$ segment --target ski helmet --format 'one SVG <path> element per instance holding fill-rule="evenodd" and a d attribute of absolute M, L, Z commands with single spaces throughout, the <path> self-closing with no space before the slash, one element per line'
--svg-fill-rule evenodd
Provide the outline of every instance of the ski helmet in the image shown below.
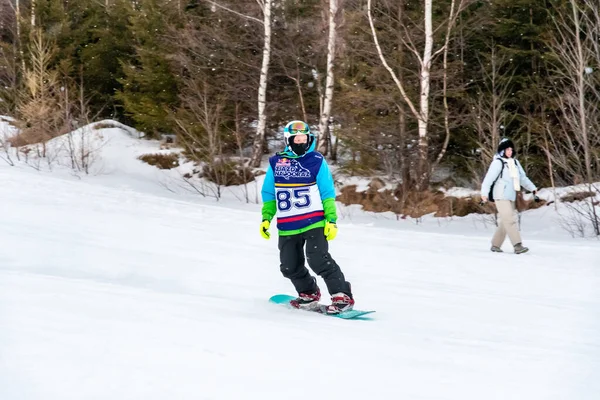
<path fill-rule="evenodd" d="M 284 137 L 286 145 L 292 152 L 298 156 L 301 156 L 308 152 L 314 143 L 314 135 L 311 133 L 310 128 L 304 121 L 295 120 L 290 122 L 285 126 L 284 131 Z M 298 135 L 307 135 L 307 142 L 299 144 L 294 143 L 294 136 Z"/>

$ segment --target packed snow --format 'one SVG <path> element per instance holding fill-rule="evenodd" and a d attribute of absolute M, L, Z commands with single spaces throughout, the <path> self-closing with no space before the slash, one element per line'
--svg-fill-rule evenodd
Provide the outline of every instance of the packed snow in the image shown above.
<path fill-rule="evenodd" d="M 521 221 L 524 242 L 532 251 L 516 256 L 506 241 L 503 255 L 489 252 L 494 225 L 484 217 L 402 220 L 389 213 L 365 213 L 357 206 L 339 206 L 339 234 L 329 248 L 352 284 L 357 308 L 377 310 L 368 321 L 344 320 L 283 308 L 266 301 L 275 293 L 292 293 L 292 286 L 280 274 L 276 235 L 268 242 L 259 236 L 260 204 L 255 201 L 262 180 L 247 186 L 250 202 L 243 201 L 242 188 L 228 188 L 220 201 L 191 190 L 181 177 L 188 164 L 176 170 L 159 170 L 138 160 L 138 155 L 160 151 L 160 143 L 139 139 L 119 126 L 96 130 L 95 157 L 89 173 L 73 172 L 65 161 L 49 167 L 19 161 L 13 166 L 0 161 L 2 220 L 0 227 L 0 400 L 130 399 L 291 399 L 598 400 L 600 391 L 600 245 L 597 239 L 574 239 L 559 226 L 557 212 L 552 205 L 523 213 Z"/>

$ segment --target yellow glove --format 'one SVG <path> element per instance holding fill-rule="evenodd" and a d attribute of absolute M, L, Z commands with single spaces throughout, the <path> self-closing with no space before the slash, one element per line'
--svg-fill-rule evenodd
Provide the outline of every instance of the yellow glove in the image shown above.
<path fill-rule="evenodd" d="M 336 223 L 327 221 L 324 230 L 324 234 L 327 240 L 330 241 L 334 239 L 336 237 L 338 229 Z"/>
<path fill-rule="evenodd" d="M 268 230 L 270 226 L 270 222 L 267 220 L 263 220 L 260 226 L 260 232 L 262 237 L 268 240 L 269 238 L 270 240 L 270 234 L 268 231 Z"/>

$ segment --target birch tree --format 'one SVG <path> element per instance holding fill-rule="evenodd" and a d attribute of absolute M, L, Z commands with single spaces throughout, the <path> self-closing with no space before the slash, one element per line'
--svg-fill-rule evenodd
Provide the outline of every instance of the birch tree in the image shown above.
<path fill-rule="evenodd" d="M 327 155 L 330 138 L 329 125 L 333 100 L 334 84 L 334 64 L 336 53 L 337 27 L 336 19 L 338 12 L 341 0 L 329 0 L 328 19 L 329 24 L 328 39 L 327 54 L 326 75 L 325 92 L 320 101 L 320 111 L 318 144 L 318 151 Z"/>
<path fill-rule="evenodd" d="M 15 37 L 13 41 L 15 49 L 15 57 L 18 53 L 21 63 L 21 70 L 24 71 L 25 67 L 24 54 L 21 41 L 21 11 L 20 0 L 15 0 L 15 4 L 13 6 L 12 2 L 8 1 L 8 5 L 11 7 L 14 12 L 15 20 L 15 26 L 16 32 Z"/>
<path fill-rule="evenodd" d="M 270 57 L 271 55 L 272 16 L 271 15 L 273 0 L 257 0 L 263 12 L 264 41 L 263 50 L 263 55 L 260 73 L 258 92 L 258 117 L 256 134 L 253 145 L 252 155 L 250 161 L 250 165 L 254 167 L 259 167 L 262 158 L 266 127 L 266 96 Z"/>
<path fill-rule="evenodd" d="M 21 19 L 20 4 L 20 0 L 16 0 L 15 9 L 16 32 L 16 40 L 15 42 L 19 48 L 19 52 L 21 60 L 22 65 L 22 70 L 25 70 L 24 57 L 21 41 L 21 22 L 20 17 Z"/>
<path fill-rule="evenodd" d="M 240 17 L 256 22 L 263 25 L 263 47 L 258 89 L 258 110 L 256 134 L 253 142 L 251 159 L 249 161 L 249 165 L 255 167 L 259 166 L 262 158 L 266 127 L 266 95 L 268 84 L 268 76 L 271 53 L 272 19 L 272 7 L 275 0 L 256 0 L 261 10 L 263 17 L 262 21 L 254 17 L 237 11 L 216 1 L 208 0 L 203 0 L 207 3 L 211 5 L 213 12 L 218 8 L 229 12 Z"/>
<path fill-rule="evenodd" d="M 433 5 L 433 0 L 423 0 L 423 20 L 424 36 L 422 50 L 421 52 L 413 40 L 406 26 L 404 26 L 405 34 L 402 38 L 403 44 L 416 58 L 419 64 L 419 97 L 418 102 L 412 100 L 408 95 L 404 84 L 398 77 L 395 71 L 388 63 L 378 39 L 373 17 L 372 6 L 373 0 L 367 0 L 367 13 L 374 42 L 380 60 L 391 76 L 400 92 L 411 113 L 418 123 L 418 147 L 417 190 L 423 190 L 429 185 L 430 174 L 428 132 L 430 117 L 430 104 L 431 70 L 434 58 L 445 50 L 448 45 L 448 40 L 434 52 Z M 467 4 L 468 0 L 451 0 L 450 13 L 446 21 L 448 36 L 456 23 L 457 17 Z"/>

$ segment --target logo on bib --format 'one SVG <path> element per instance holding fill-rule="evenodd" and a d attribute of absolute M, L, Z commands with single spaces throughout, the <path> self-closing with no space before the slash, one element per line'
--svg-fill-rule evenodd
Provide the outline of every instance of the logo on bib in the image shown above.
<path fill-rule="evenodd" d="M 291 165 L 290 159 L 284 158 L 282 158 L 278 160 L 276 164 L 276 167 L 280 167 L 289 166 Z"/>
<path fill-rule="evenodd" d="M 310 178 L 311 175 L 309 170 L 301 166 L 299 162 L 293 159 L 282 158 L 277 161 L 275 166 L 274 173 L 275 176 L 284 178 L 284 179 L 288 180 L 291 178 Z"/>

